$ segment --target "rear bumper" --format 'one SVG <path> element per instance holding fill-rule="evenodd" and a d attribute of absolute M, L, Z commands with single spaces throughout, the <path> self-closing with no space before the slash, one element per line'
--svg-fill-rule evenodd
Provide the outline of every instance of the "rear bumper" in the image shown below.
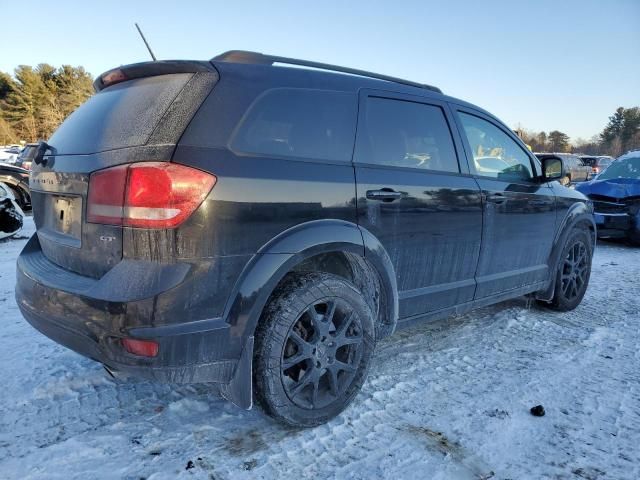
<path fill-rule="evenodd" d="M 156 306 L 160 301 L 167 302 L 167 293 L 159 292 L 148 298 L 125 302 L 97 298 L 91 292 L 105 292 L 99 285 L 100 280 L 89 279 L 63 269 L 50 262 L 42 253 L 34 235 L 19 257 L 17 266 L 16 301 L 23 315 L 32 326 L 51 339 L 85 356 L 107 365 L 111 369 L 162 382 L 183 383 L 215 382 L 225 384 L 232 381 L 242 354 L 242 340 L 230 335 L 230 325 L 220 318 L 203 319 L 168 325 L 156 325 L 153 320 Z M 125 351 L 120 341 L 125 337 L 152 339 L 159 343 L 158 355 L 152 358 L 136 356 Z M 110 278 L 109 283 L 118 282 L 117 278 Z M 123 277 L 121 285 L 130 283 Z"/>

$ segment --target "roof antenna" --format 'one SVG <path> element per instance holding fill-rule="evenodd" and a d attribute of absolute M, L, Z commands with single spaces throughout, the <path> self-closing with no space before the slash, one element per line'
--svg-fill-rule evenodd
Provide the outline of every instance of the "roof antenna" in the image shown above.
<path fill-rule="evenodd" d="M 135 27 L 136 27 L 139 33 L 149 52 L 154 62 L 155 60 L 156 62 L 156 58 L 149 45 L 145 37 L 138 24 L 139 23 L 135 23 Z"/>

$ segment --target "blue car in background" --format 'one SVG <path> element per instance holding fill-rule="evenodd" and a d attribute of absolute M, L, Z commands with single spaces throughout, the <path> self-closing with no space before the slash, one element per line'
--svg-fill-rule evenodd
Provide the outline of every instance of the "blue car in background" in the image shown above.
<path fill-rule="evenodd" d="M 623 155 L 617 159 L 601 173 L 592 180 L 578 185 L 576 189 L 587 196 L 593 201 L 595 218 L 599 237 L 622 238 L 626 237 L 636 244 L 640 245 L 640 149 Z"/>

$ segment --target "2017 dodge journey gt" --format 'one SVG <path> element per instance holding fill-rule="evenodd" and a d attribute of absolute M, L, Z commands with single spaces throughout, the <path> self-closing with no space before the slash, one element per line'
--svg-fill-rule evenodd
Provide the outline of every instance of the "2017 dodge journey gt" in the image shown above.
<path fill-rule="evenodd" d="M 402 325 L 459 313 L 521 295 L 531 295 L 557 311 L 578 306 L 587 288 L 595 239 L 592 209 L 586 197 L 555 182 L 564 175 L 561 158 L 539 161 L 503 123 L 484 110 L 441 93 L 438 88 L 369 72 L 236 50 L 207 61 L 157 61 L 119 67 L 100 76 L 95 83 L 96 94 L 71 115 L 48 141 L 39 143 L 30 180 L 36 232 L 18 258 L 16 298 L 23 315 L 38 331 L 109 368 L 165 382 L 217 382 L 224 396 L 245 409 L 256 403 L 268 414 L 291 426 L 314 426 L 335 417 L 350 403 L 363 385 L 376 343 Z"/>

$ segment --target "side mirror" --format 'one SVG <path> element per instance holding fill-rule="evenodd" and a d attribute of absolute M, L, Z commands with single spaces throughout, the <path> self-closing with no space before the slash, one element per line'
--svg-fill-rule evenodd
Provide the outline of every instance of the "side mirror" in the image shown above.
<path fill-rule="evenodd" d="M 542 181 L 547 182 L 560 179 L 564 177 L 565 171 L 564 165 L 562 159 L 558 157 L 549 157 L 541 159 L 542 169 Z"/>

